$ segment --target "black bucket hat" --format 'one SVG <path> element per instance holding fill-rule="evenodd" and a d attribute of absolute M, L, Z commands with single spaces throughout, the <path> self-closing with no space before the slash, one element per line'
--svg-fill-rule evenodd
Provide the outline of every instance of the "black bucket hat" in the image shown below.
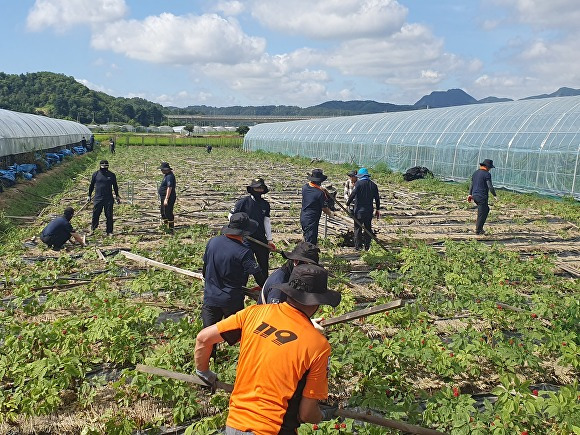
<path fill-rule="evenodd" d="M 496 167 L 493 164 L 493 160 L 489 159 L 485 159 L 486 160 L 482 160 L 484 161 L 480 163 L 481 166 L 485 166 L 490 169 Z"/>
<path fill-rule="evenodd" d="M 290 275 L 289 282 L 276 285 L 273 286 L 301 304 L 309 306 L 318 305 L 329 305 L 335 308 L 341 302 L 341 295 L 338 291 L 329 290 L 327 286 L 328 282 L 328 272 L 320 266 L 312 264 L 300 264 L 295 267 Z"/>
<path fill-rule="evenodd" d="M 108 160 L 101 160 L 100 162 L 100 166 L 104 167 L 108 167 L 109 165 L 109 164 Z"/>
<path fill-rule="evenodd" d="M 222 234 L 236 235 L 240 235 L 244 236 L 253 234 L 258 227 L 258 223 L 254 220 L 249 218 L 248 214 L 244 212 L 239 212 L 231 215 L 230 219 L 229 224 L 223 227 L 221 231 Z"/>
<path fill-rule="evenodd" d="M 316 183 L 321 183 L 327 179 L 328 177 L 324 174 L 322 169 L 313 169 L 311 174 L 308 177 L 309 180 Z"/>
<path fill-rule="evenodd" d="M 347 173 L 347 176 L 352 177 L 356 177 L 357 173 L 357 171 L 356 170 L 352 170 Z"/>
<path fill-rule="evenodd" d="M 312 264 L 318 264 L 319 258 L 320 248 L 317 246 L 309 242 L 302 241 L 296 245 L 292 251 L 290 252 L 281 251 L 281 255 L 286 259 L 294 260 Z"/>
<path fill-rule="evenodd" d="M 256 178 L 252 180 L 252 181 L 247 187 L 247 189 L 248 193 L 252 193 L 252 189 L 260 187 L 263 187 L 264 191 L 262 192 L 263 194 L 268 192 L 269 190 L 266 184 L 265 183 L 263 178 Z"/>
<path fill-rule="evenodd" d="M 158 169 L 163 170 L 172 170 L 168 162 L 162 162 Z"/>

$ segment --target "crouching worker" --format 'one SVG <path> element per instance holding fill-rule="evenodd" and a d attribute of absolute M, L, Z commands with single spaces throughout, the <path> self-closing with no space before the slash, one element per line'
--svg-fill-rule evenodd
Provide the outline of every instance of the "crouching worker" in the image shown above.
<path fill-rule="evenodd" d="M 58 217 L 51 221 L 43 230 L 40 238 L 46 245 L 56 251 L 59 251 L 69 239 L 73 239 L 82 246 L 86 246 L 86 244 L 83 236 L 79 235 L 73 228 L 70 222 L 74 214 L 73 208 L 67 207 L 64 211 L 63 216 Z"/>
<path fill-rule="evenodd" d="M 326 338 L 315 329 L 310 320 L 321 304 L 337 307 L 341 299 L 341 293 L 327 289 L 328 272 L 318 265 L 301 264 L 294 267 L 288 283 L 279 284 L 278 288 L 287 295 L 287 301 L 279 304 L 252 305 L 223 320 L 200 331 L 196 339 L 195 358 L 197 375 L 210 386 L 214 387 L 218 376 L 208 368 L 212 346 L 225 340 L 230 345 L 241 342 L 235 383 L 229 405 L 229 413 L 226 425 L 226 434 L 294 434 L 301 423 L 315 423 L 332 418 L 337 408 L 320 409 L 318 401 L 326 399 L 328 394 L 328 372 L 331 348 Z"/>

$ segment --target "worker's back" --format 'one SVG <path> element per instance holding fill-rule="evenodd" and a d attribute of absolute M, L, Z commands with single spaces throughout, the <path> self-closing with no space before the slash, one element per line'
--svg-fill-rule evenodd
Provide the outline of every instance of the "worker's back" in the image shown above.
<path fill-rule="evenodd" d="M 250 430 L 255 434 L 294 433 L 299 424 L 297 416 L 299 404 L 302 396 L 320 400 L 326 399 L 328 392 L 327 376 L 330 352 L 330 346 L 326 338 L 315 329 L 307 316 L 287 303 L 279 304 L 253 305 L 218 323 L 218 330 L 228 343 L 233 344 L 240 338 L 240 353 L 234 389 L 230 399 L 230 406 L 227 425 L 240 430 Z"/>

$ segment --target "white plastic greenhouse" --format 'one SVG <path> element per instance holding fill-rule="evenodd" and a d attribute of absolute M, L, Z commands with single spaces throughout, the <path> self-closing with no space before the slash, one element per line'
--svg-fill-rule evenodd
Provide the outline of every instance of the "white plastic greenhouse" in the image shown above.
<path fill-rule="evenodd" d="M 72 121 L 54 119 L 42 116 L 16 112 L 0 109 L 0 157 L 25 153 L 40 150 L 45 150 L 73 144 L 79 143 L 83 136 L 88 140 L 91 134 L 90 130 L 83 125 Z"/>
<path fill-rule="evenodd" d="M 414 166 L 426 166 L 437 176 L 446 179 L 461 181 L 468 179 L 483 159 L 492 159 L 496 168 L 492 171 L 494 184 L 519 191 L 580 197 L 580 96 L 472 105 L 412 111 L 263 124 L 253 126 L 244 138 L 244 150 L 260 150 L 321 159 L 337 163 L 348 163 L 372 167 L 381 162 L 393 170 L 402 172 Z"/>

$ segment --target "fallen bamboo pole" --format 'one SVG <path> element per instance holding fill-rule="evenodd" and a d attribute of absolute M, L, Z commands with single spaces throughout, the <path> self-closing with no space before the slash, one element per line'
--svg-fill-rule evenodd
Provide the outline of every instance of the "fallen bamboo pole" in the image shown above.
<path fill-rule="evenodd" d="M 348 418 L 373 424 L 384 427 L 394 428 L 402 431 L 406 433 L 421 435 L 444 435 L 442 432 L 406 423 L 401 421 L 388 419 L 368 414 L 358 413 L 343 409 L 337 409 L 334 416 Z M 140 372 L 157 375 L 185 382 L 208 387 L 208 385 L 197 376 L 167 370 L 147 365 L 137 364 L 135 369 Z M 232 393 L 234 385 L 226 383 L 220 381 L 216 381 L 216 388 Z"/>

